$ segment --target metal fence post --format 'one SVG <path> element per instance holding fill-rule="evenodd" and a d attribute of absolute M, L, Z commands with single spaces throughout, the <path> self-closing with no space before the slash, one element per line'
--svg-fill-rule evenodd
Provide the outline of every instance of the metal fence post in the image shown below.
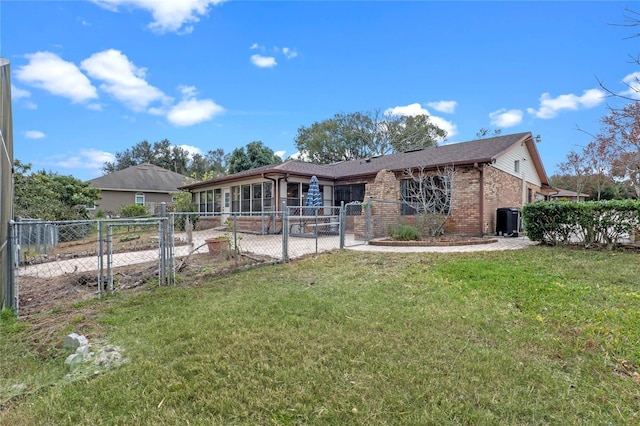
<path fill-rule="evenodd" d="M 234 262 L 237 269 L 238 263 L 238 254 L 239 250 L 238 246 L 238 242 L 237 227 L 238 229 L 237 220 L 237 215 L 233 215 L 233 239 L 234 243 L 233 252 Z"/>
<path fill-rule="evenodd" d="M 103 248 L 103 239 L 102 232 L 103 224 L 102 220 L 97 222 L 98 230 L 98 289 L 98 295 L 100 299 L 102 297 L 103 287 L 103 280 L 104 274 L 103 263 L 104 259 L 103 257 L 104 253 Z"/>
<path fill-rule="evenodd" d="M 167 274 L 167 284 L 171 285 L 175 283 L 174 268 L 174 263 L 175 241 L 174 235 L 175 223 L 175 214 L 172 213 L 168 215 L 166 245 L 166 250 L 167 256 L 166 260 Z"/>
<path fill-rule="evenodd" d="M 344 249 L 345 245 L 345 241 L 346 215 L 344 201 L 341 201 L 340 205 L 339 216 L 339 247 L 340 249 Z"/>
<path fill-rule="evenodd" d="M 113 226 L 108 224 L 107 229 L 107 235 L 106 239 L 107 251 L 107 291 L 112 294 L 114 289 L 113 278 Z"/>
<path fill-rule="evenodd" d="M 13 309 L 16 316 L 19 316 L 19 296 L 16 277 L 17 273 L 17 265 L 15 259 L 16 243 L 15 239 L 16 233 L 16 225 L 14 221 L 9 221 L 8 226 L 6 253 L 7 270 L 6 273 L 6 289 L 4 293 L 5 297 L 4 305 Z"/>
<path fill-rule="evenodd" d="M 318 207 L 314 207 L 315 211 L 315 219 L 314 217 L 315 223 L 314 233 L 315 235 L 315 250 L 316 256 L 318 253 L 318 215 L 319 209 Z"/>
<path fill-rule="evenodd" d="M 166 203 L 162 202 L 160 206 L 160 219 L 158 229 L 159 233 L 158 237 L 159 243 L 159 285 L 161 286 L 165 284 L 166 278 L 165 274 L 166 272 L 165 266 L 166 260 L 166 252 L 165 245 L 168 243 L 165 241 L 166 233 Z"/>
<path fill-rule="evenodd" d="M 282 219 L 283 223 L 282 226 L 282 253 L 283 261 L 288 262 L 288 234 L 289 226 L 288 211 L 286 201 L 282 201 Z"/>

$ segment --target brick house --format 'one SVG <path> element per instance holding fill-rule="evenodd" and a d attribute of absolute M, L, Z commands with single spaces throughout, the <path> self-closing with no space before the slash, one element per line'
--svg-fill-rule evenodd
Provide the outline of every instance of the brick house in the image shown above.
<path fill-rule="evenodd" d="M 434 147 L 325 165 L 318 165 L 296 160 L 291 160 L 181 187 L 191 192 L 200 212 L 212 212 L 224 214 L 250 214 L 268 211 L 279 211 L 283 201 L 288 206 L 304 206 L 310 178 L 315 175 L 318 179 L 324 206 L 334 206 L 355 201 L 377 200 L 402 201 L 408 182 L 406 172 L 420 168 L 436 176 L 444 167 L 451 167 L 455 170 L 450 187 L 450 216 L 445 227 L 446 232 L 470 235 L 494 234 L 496 227 L 497 208 L 509 207 L 522 208 L 526 203 L 547 199 L 551 189 L 532 134 L 527 132 Z M 384 229 L 385 217 L 392 219 L 400 215 L 414 215 L 411 211 L 402 208 L 402 203 L 396 203 L 394 207 L 379 208 L 371 214 L 379 218 L 373 237 Z"/>

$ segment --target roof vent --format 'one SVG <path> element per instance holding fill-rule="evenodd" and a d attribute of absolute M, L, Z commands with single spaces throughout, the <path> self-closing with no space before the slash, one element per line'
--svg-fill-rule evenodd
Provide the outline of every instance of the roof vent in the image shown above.
<path fill-rule="evenodd" d="M 365 162 L 370 163 L 371 161 L 371 157 L 368 157 L 365 161 Z"/>

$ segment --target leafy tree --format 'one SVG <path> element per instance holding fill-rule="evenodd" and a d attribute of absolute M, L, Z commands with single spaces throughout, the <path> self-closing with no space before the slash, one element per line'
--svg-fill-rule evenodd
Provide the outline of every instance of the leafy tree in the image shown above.
<path fill-rule="evenodd" d="M 89 216 L 85 206 L 94 204 L 94 202 L 100 199 L 99 190 L 84 182 L 70 176 L 65 176 L 45 171 L 31 172 L 31 164 L 25 164 L 16 159 L 14 163 L 15 177 L 15 189 L 14 212 L 15 217 L 34 218 L 45 220 L 74 220 L 87 219 Z"/>
<path fill-rule="evenodd" d="M 372 112 L 339 113 L 330 119 L 313 123 L 310 127 L 301 126 L 295 139 L 296 147 L 303 157 L 314 163 L 325 164 L 399 152 L 423 148 L 436 145 L 438 141 L 446 138 L 446 132 L 430 122 L 428 116 L 424 115 L 412 116 L 403 116 L 384 113 L 377 110 Z"/>
<path fill-rule="evenodd" d="M 321 122 L 315 122 L 309 127 L 302 126 L 298 129 L 298 133 L 295 140 L 296 147 L 303 157 L 313 163 L 322 164 L 328 164 L 340 161 L 345 161 L 360 157 L 364 157 L 366 152 L 357 148 L 355 141 L 355 137 L 351 134 L 344 131 L 346 129 L 342 125 L 343 117 L 339 114 L 332 118 Z"/>
<path fill-rule="evenodd" d="M 260 141 L 253 141 L 243 148 L 236 148 L 229 156 L 226 161 L 227 167 L 227 172 L 230 174 L 238 173 L 247 170 L 268 165 L 281 163 L 282 159 L 275 154 L 273 150 L 267 147 Z"/>
<path fill-rule="evenodd" d="M 199 180 L 206 174 L 218 176 L 224 174 L 224 153 L 222 149 L 210 150 L 206 155 L 198 154 L 192 155 L 182 147 L 172 146 L 168 138 L 152 144 L 145 140 L 140 142 L 131 148 L 115 154 L 115 162 L 106 162 L 103 167 L 103 172 L 106 174 L 144 163 L 149 163 L 184 175 L 188 175 Z"/>

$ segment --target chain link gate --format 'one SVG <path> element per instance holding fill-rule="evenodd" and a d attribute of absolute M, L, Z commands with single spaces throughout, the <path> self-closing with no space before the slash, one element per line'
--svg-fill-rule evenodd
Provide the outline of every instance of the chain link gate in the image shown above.
<path fill-rule="evenodd" d="M 108 220 L 57 221 L 23 220 L 9 223 L 9 237 L 8 241 L 9 267 L 6 272 L 8 279 L 8 304 L 18 316 L 22 307 L 28 306 L 27 313 L 35 312 L 48 301 L 62 301 L 69 298 L 83 299 L 99 297 L 115 290 L 115 273 L 117 268 L 126 266 L 130 270 L 143 266 L 144 261 L 155 263 L 152 274 L 158 277 L 159 285 L 171 285 L 174 281 L 173 260 L 174 250 L 173 223 L 170 217 Z M 142 231 L 144 227 L 145 235 L 128 230 Z M 127 237 L 131 239 L 131 244 L 126 242 Z M 145 244 L 138 244 L 144 238 Z"/>
<path fill-rule="evenodd" d="M 371 203 L 366 203 L 355 201 L 343 205 L 342 212 L 343 233 L 344 237 L 342 247 L 349 247 L 367 244 L 370 239 L 371 207 Z"/>
<path fill-rule="evenodd" d="M 98 236 L 98 293 L 100 298 L 106 292 L 111 294 L 114 290 L 114 272 L 115 268 L 157 261 L 158 268 L 157 273 L 159 286 L 173 284 L 174 280 L 173 265 L 174 244 L 173 237 L 173 217 L 163 217 L 159 218 L 125 219 L 110 221 L 100 221 Z M 151 246 L 141 250 L 127 251 L 114 251 L 114 235 L 126 235 L 118 237 L 122 243 L 129 239 L 134 240 L 139 238 L 135 230 L 141 232 L 157 230 L 157 236 Z M 133 234 L 128 233 L 132 228 Z M 126 228 L 126 233 L 122 231 Z"/>
<path fill-rule="evenodd" d="M 284 215 L 283 236 L 283 250 L 286 255 L 285 261 L 311 253 L 316 253 L 341 248 L 342 235 L 341 226 L 341 207 L 331 206 L 283 206 Z"/>

